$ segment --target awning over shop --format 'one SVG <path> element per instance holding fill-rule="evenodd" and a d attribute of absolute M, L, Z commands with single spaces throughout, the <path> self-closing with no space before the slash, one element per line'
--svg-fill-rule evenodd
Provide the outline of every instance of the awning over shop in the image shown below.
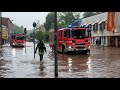
<path fill-rule="evenodd" d="M 88 23 L 86 24 L 88 25 L 93 23 L 94 22 L 90 22 Z"/>
<path fill-rule="evenodd" d="M 94 24 L 99 22 L 101 20 L 97 20 L 96 22 L 92 23 L 93 26 Z"/>
<path fill-rule="evenodd" d="M 115 31 L 116 33 L 120 32 L 120 12 L 115 12 Z"/>
<path fill-rule="evenodd" d="M 98 24 L 100 24 L 105 21 L 107 21 L 107 19 L 105 19 L 101 20 Z"/>
<path fill-rule="evenodd" d="M 88 24 L 86 23 L 84 24 L 81 25 L 84 26 Z"/>

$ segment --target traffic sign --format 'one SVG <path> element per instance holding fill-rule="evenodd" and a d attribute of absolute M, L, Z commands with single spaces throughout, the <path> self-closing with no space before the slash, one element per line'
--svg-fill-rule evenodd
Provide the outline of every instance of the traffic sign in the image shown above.
<path fill-rule="evenodd" d="M 36 23 L 34 21 L 33 23 L 33 27 L 36 27 Z"/>
<path fill-rule="evenodd" d="M 27 31 L 26 28 L 24 28 L 24 32 L 26 35 Z"/>

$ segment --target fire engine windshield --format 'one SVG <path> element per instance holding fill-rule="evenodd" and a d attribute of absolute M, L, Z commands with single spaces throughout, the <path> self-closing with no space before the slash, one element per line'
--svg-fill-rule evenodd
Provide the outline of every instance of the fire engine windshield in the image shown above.
<path fill-rule="evenodd" d="M 24 37 L 22 36 L 20 37 L 16 37 L 16 40 L 24 40 Z"/>
<path fill-rule="evenodd" d="M 88 38 L 88 35 L 86 30 L 80 30 L 82 29 L 78 30 L 80 29 L 76 30 L 72 30 L 71 33 L 72 36 L 70 37 L 78 39 L 79 38 Z"/>

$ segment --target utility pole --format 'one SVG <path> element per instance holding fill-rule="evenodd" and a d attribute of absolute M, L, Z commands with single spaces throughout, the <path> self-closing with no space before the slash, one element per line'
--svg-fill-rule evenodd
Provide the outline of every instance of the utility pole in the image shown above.
<path fill-rule="evenodd" d="M 0 48 L 2 48 L 2 12 L 0 12 Z"/>
<path fill-rule="evenodd" d="M 57 51 L 57 12 L 54 12 L 54 27 L 55 33 L 54 34 L 55 38 L 54 36 L 55 46 L 54 45 L 55 49 L 54 47 L 55 60 L 55 78 L 58 78 L 58 64 Z"/>
<path fill-rule="evenodd" d="M 35 58 L 35 33 L 36 23 L 34 21 L 33 23 L 34 31 L 33 29 L 34 37 L 34 60 Z"/>

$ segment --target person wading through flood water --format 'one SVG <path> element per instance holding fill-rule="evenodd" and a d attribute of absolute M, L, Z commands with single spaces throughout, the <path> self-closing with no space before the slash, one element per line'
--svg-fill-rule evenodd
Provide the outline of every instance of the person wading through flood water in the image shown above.
<path fill-rule="evenodd" d="M 44 52 L 47 52 L 46 48 L 44 44 L 40 39 L 39 42 L 36 47 L 35 51 L 35 55 L 37 51 L 38 48 L 38 53 L 40 57 L 40 61 L 44 60 L 43 59 Z"/>

